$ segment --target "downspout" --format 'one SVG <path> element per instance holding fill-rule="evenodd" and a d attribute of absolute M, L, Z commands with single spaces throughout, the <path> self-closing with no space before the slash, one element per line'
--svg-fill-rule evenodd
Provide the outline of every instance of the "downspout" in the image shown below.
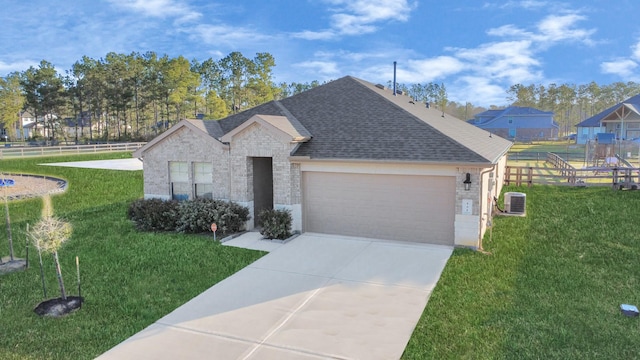
<path fill-rule="evenodd" d="M 496 181 L 494 177 L 490 177 L 489 185 L 487 191 L 487 208 L 482 215 L 484 219 L 486 216 L 486 225 L 490 232 L 490 240 L 492 236 L 492 219 L 493 199 L 495 195 L 490 192 L 494 191 L 497 187 L 491 181 Z M 490 172 L 495 172 L 497 167 L 500 163 L 496 163 L 490 168 L 484 171 L 480 172 L 480 190 L 482 193 L 483 185 L 483 175 L 484 175 Z M 489 253 L 484 251 L 482 243 L 483 237 L 484 235 L 480 230 L 478 242 L 479 246 L 479 251 L 489 254 Z"/>

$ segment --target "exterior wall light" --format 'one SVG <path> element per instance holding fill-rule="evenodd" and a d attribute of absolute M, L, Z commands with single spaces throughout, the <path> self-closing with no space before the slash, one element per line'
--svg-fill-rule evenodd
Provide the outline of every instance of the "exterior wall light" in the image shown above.
<path fill-rule="evenodd" d="M 465 191 L 469 191 L 471 187 L 471 175 L 470 173 L 466 173 L 466 177 L 464 181 L 463 182 Z"/>

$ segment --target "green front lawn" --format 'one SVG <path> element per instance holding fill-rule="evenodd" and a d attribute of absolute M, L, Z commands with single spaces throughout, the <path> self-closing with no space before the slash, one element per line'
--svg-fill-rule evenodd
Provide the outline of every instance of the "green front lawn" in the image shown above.
<path fill-rule="evenodd" d="M 510 188 L 504 190 L 527 192 L 527 217 L 495 217 L 493 232 L 485 237 L 484 246 L 491 256 L 465 249 L 455 250 L 405 351 L 403 359 L 629 359 L 638 357 L 637 341 L 640 337 L 640 319 L 623 317 L 618 309 L 621 303 L 640 305 L 640 232 L 636 220 L 640 204 L 640 191 L 613 191 L 609 188 L 534 187 L 530 188 Z M 37 166 L 41 163 L 131 156 L 127 154 L 100 155 L 0 161 L 0 171 L 36 173 L 65 178 L 70 182 L 69 191 L 53 198 L 55 213 L 74 224 L 74 234 L 60 252 L 68 293 L 75 295 L 75 255 L 80 258 L 85 307 L 63 319 L 40 318 L 31 311 L 42 298 L 37 256 L 32 249 L 30 270 L 0 277 L 0 359 L 91 359 L 142 329 L 196 295 L 260 257 L 264 253 L 221 246 L 202 236 L 138 233 L 126 219 L 127 204 L 142 195 L 142 172 L 98 170 Z M 11 219 L 17 255 L 24 258 L 24 227 L 39 218 L 41 201 L 35 199 L 11 203 Z M 47 255 L 45 264 L 49 297 L 59 296 L 51 259 Z M 7 256 L 4 226 L 0 226 L 0 255 Z"/>
<path fill-rule="evenodd" d="M 640 191 L 613 191 L 609 188 L 580 188 L 535 186 L 531 188 L 510 188 L 505 190 L 527 193 L 527 217 L 495 217 L 493 234 L 485 236 L 484 247 L 491 255 L 460 249 L 455 250 L 440 279 L 405 351 L 403 359 L 632 359 L 639 357 L 640 319 L 622 316 L 618 307 L 623 303 L 640 305 L 640 232 L 637 219 L 640 208 Z"/>
<path fill-rule="evenodd" d="M 36 251 L 30 248 L 30 269 L 24 272 L 0 276 L 0 359 L 92 359 L 155 321 L 211 286 L 241 269 L 264 254 L 260 252 L 222 246 L 213 242 L 211 237 L 170 234 L 138 233 L 126 218 L 128 203 L 142 196 L 142 172 L 82 169 L 59 167 L 39 166 L 38 163 L 130 157 L 130 154 L 106 154 L 101 155 L 45 158 L 0 161 L 0 171 L 42 174 L 63 178 L 69 181 L 68 192 L 52 197 L 55 214 L 72 223 L 74 230 L 72 237 L 59 251 L 68 295 L 77 295 L 75 257 L 79 257 L 82 282 L 82 295 L 87 300 L 81 310 L 63 319 L 41 318 L 32 311 L 43 298 Z M 42 200 L 34 199 L 10 204 L 11 224 L 17 257 L 25 257 L 25 240 L 24 231 L 27 223 L 34 224 L 40 216 Z M 60 297 L 51 256 L 45 256 L 45 273 L 49 298 Z M 4 218 L 0 227 L 0 256 L 8 256 Z"/>

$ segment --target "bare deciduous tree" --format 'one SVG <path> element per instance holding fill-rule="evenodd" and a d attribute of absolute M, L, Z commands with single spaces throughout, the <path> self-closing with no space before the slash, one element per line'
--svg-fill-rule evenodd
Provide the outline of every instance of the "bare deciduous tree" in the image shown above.
<path fill-rule="evenodd" d="M 58 251 L 62 244 L 69 239 L 72 233 L 72 228 L 71 224 L 53 216 L 53 213 L 50 195 L 43 196 L 43 208 L 41 220 L 28 230 L 28 234 L 34 245 L 40 251 L 48 252 L 52 254 L 54 259 L 59 287 L 61 292 L 61 297 L 66 300 L 66 293 L 59 260 L 58 255 Z"/>

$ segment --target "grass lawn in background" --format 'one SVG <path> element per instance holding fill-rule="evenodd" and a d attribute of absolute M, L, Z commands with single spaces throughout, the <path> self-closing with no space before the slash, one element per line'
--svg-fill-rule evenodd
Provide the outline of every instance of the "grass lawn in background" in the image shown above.
<path fill-rule="evenodd" d="M 542 153 L 553 152 L 562 156 L 562 154 L 570 154 L 574 156 L 580 155 L 584 157 L 585 145 L 578 145 L 573 142 L 559 141 L 551 142 L 553 141 L 547 141 L 545 142 L 537 142 L 529 144 L 515 143 L 510 150 L 510 152 L 538 152 Z"/>
<path fill-rule="evenodd" d="M 545 186 L 509 187 L 504 190 L 526 193 L 526 217 L 495 217 L 492 235 L 488 230 L 483 245 L 491 256 L 465 249 L 455 249 L 437 285 L 405 351 L 403 359 L 631 359 L 639 358 L 640 318 L 623 317 L 619 309 L 621 303 L 640 305 L 640 233 L 637 221 L 640 204 L 640 191 L 614 191 L 606 187 L 581 188 Z"/>
<path fill-rule="evenodd" d="M 54 214 L 71 223 L 74 229 L 72 237 L 59 251 L 65 283 L 68 295 L 77 295 L 75 257 L 79 257 L 82 282 L 82 296 L 86 298 L 82 309 L 64 318 L 41 318 L 32 311 L 43 298 L 37 254 L 34 248 L 29 249 L 30 267 L 27 271 L 0 276 L 0 359 L 92 359 L 136 333 L 179 306 L 262 256 L 261 252 L 222 246 L 212 241 L 212 237 L 192 235 L 139 233 L 127 219 L 127 208 L 131 201 L 142 196 L 142 171 L 122 171 L 39 166 L 40 163 L 121 158 L 131 158 L 129 153 L 108 154 L 42 158 L 30 158 L 0 161 L 0 171 L 7 173 L 16 172 L 45 175 L 66 179 L 69 183 L 67 192 L 53 197 Z M 25 228 L 27 223 L 34 224 L 40 218 L 42 201 L 38 198 L 10 203 L 11 224 L 16 257 L 25 258 Z M 60 297 L 51 255 L 44 255 L 48 298 Z M 0 256 L 8 255 L 5 224 L 0 225 Z"/>

